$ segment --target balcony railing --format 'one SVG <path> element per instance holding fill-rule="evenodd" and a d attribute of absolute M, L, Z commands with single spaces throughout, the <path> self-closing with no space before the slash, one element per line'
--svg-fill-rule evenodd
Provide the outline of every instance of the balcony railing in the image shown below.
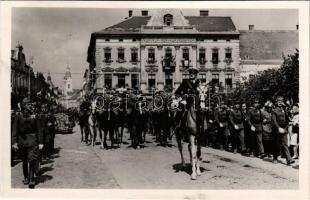
<path fill-rule="evenodd" d="M 182 65 L 182 67 L 185 68 L 189 68 L 191 60 L 187 60 L 183 59 L 182 61 L 181 59 Z"/>
<path fill-rule="evenodd" d="M 229 65 L 234 61 L 230 58 L 225 58 L 224 61 L 227 65 Z"/>
<path fill-rule="evenodd" d="M 172 72 L 175 71 L 176 63 L 174 58 L 173 58 L 167 57 L 169 58 L 165 58 L 162 60 L 163 70 L 163 71 L 167 72 L 166 71 Z"/>
<path fill-rule="evenodd" d="M 147 59 L 146 62 L 148 64 L 155 64 L 157 61 L 158 60 L 152 59 Z"/>
<path fill-rule="evenodd" d="M 135 65 L 139 63 L 139 60 L 131 60 L 130 62 Z"/>
<path fill-rule="evenodd" d="M 106 59 L 103 61 L 107 64 L 110 64 L 114 61 L 110 59 Z"/>
<path fill-rule="evenodd" d="M 121 63 L 125 63 L 127 61 L 124 59 L 119 58 L 119 60 L 118 58 L 116 62 Z"/>

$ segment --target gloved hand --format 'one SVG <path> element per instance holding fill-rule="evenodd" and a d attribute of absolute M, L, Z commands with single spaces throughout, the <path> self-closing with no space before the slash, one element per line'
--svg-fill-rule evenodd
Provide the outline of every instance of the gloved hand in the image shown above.
<path fill-rule="evenodd" d="M 235 130 L 238 130 L 239 128 L 239 126 L 238 125 L 234 125 Z"/>
<path fill-rule="evenodd" d="M 43 149 L 44 145 L 43 144 L 39 144 L 39 148 L 40 150 Z"/>
<path fill-rule="evenodd" d="M 15 142 L 12 146 L 12 147 L 14 150 L 18 150 L 19 148 L 18 149 L 18 144 L 16 143 Z"/>
<path fill-rule="evenodd" d="M 285 133 L 285 129 L 281 128 L 278 129 L 279 133 L 283 133 L 281 134 Z"/>
<path fill-rule="evenodd" d="M 253 133 L 256 129 L 252 124 L 251 129 L 253 131 Z"/>

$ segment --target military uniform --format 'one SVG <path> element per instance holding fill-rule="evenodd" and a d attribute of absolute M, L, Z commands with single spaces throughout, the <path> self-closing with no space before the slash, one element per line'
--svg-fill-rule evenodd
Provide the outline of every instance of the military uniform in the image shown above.
<path fill-rule="evenodd" d="M 242 112 L 238 109 L 233 109 L 230 113 L 229 117 L 231 125 L 232 125 L 233 135 L 232 140 L 233 138 L 232 147 L 236 151 L 238 142 L 240 143 L 240 147 L 242 152 L 246 151 L 245 150 L 244 133 L 243 117 Z M 238 127 L 235 127 L 236 126 Z"/>
<path fill-rule="evenodd" d="M 215 111 L 215 120 L 218 126 L 218 133 L 217 142 L 220 146 L 221 149 L 226 148 L 224 149 L 228 150 L 228 139 L 230 135 L 230 133 L 228 125 L 228 112 L 226 109 L 220 108 L 219 109 Z"/>
<path fill-rule="evenodd" d="M 286 159 L 288 163 L 292 160 L 288 147 L 288 133 L 287 129 L 289 121 L 289 119 L 287 113 L 284 109 L 280 107 L 276 107 L 272 112 L 271 118 L 273 126 L 274 126 L 275 130 L 275 149 L 273 154 L 274 160 L 278 160 L 277 159 L 279 152 L 280 148 L 281 149 L 286 158 Z M 280 133 L 279 130 L 279 128 L 283 128 L 284 129 L 284 133 Z"/>
<path fill-rule="evenodd" d="M 13 126 L 12 137 L 12 142 L 13 144 L 17 143 L 20 151 L 21 158 L 23 162 L 23 171 L 25 182 L 23 183 L 28 184 L 27 180 L 32 184 L 34 184 L 34 175 L 35 171 L 36 163 L 39 158 L 39 150 L 38 145 L 43 143 L 43 136 L 41 120 L 39 120 L 37 116 L 35 117 L 24 117 L 22 113 L 18 113 L 15 118 Z M 27 166 L 29 162 L 29 167 Z"/>
<path fill-rule="evenodd" d="M 271 113 L 266 110 L 262 110 L 261 113 L 262 113 L 263 123 L 263 141 L 264 149 L 266 154 L 269 155 L 272 153 L 272 143 L 271 143 L 273 135 L 272 134 L 272 128 L 271 117 Z"/>
<path fill-rule="evenodd" d="M 255 108 L 251 108 L 248 112 L 247 118 L 249 126 L 252 127 L 252 126 L 255 127 L 255 131 L 251 130 L 252 134 L 254 134 L 256 139 L 256 144 L 258 148 L 259 154 L 262 155 L 264 154 L 264 147 L 262 141 L 263 128 L 262 127 L 262 117 L 261 112 L 260 110 Z M 254 141 L 251 142 L 252 149 L 253 151 L 255 143 L 254 145 L 253 143 Z"/>

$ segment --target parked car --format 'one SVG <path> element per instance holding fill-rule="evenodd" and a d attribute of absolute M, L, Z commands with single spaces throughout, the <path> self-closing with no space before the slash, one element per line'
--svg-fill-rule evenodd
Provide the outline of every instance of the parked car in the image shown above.
<path fill-rule="evenodd" d="M 70 123 L 69 116 L 64 113 L 57 113 L 56 115 L 55 113 L 55 117 L 57 122 L 56 131 L 56 133 L 72 133 L 73 128 L 72 123 L 71 121 Z"/>

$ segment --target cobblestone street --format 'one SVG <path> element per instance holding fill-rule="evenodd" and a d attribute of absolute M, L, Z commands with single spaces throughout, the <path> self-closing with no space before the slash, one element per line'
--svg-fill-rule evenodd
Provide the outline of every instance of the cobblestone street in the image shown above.
<path fill-rule="evenodd" d="M 184 143 L 184 153 L 187 164 L 187 170 L 181 170 L 180 157 L 174 138 L 173 137 L 171 147 L 161 147 L 156 144 L 152 136 L 147 136 L 146 147 L 138 150 L 129 147 L 128 134 L 124 134 L 124 142 L 120 148 L 108 150 L 101 150 L 99 144 L 94 147 L 80 143 L 80 136 L 79 127 L 75 126 L 73 134 L 56 135 L 55 142 L 55 146 L 56 150 L 51 159 L 43 162 L 41 168 L 43 175 L 37 179 L 38 184 L 35 188 L 96 188 L 109 189 L 113 188 L 132 189 L 245 189 L 298 189 L 298 163 L 292 166 L 286 166 L 283 159 L 279 164 L 273 164 L 271 160 L 245 157 L 241 155 L 209 148 L 202 148 L 202 175 L 195 181 L 190 180 L 190 174 L 191 170 L 189 162 L 189 157 L 186 145 Z M 22 183 L 22 166 L 20 161 L 12 169 L 12 188 L 27 188 Z"/>

